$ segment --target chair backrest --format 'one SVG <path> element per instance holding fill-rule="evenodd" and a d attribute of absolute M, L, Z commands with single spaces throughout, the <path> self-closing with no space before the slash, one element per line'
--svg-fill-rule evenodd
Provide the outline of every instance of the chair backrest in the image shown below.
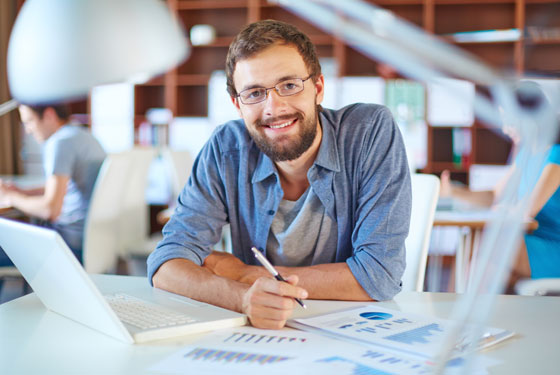
<path fill-rule="evenodd" d="M 120 215 L 119 232 L 119 246 L 121 256 L 126 256 L 132 248 L 142 243 L 148 238 L 149 222 L 149 208 L 146 199 L 149 169 L 156 154 L 155 148 L 147 147 L 137 147 L 125 153 L 130 166 L 126 173 L 127 177 L 125 194 L 123 195 L 121 204 L 122 210 Z"/>
<path fill-rule="evenodd" d="M 411 176 L 412 188 L 412 208 L 409 235 L 405 241 L 406 251 L 406 261 L 407 265 L 402 279 L 403 285 L 403 291 L 422 291 L 424 282 L 429 242 L 433 224 L 440 186 L 439 178 L 433 175 L 425 174 L 414 174 Z"/>
<path fill-rule="evenodd" d="M 169 167 L 169 175 L 171 176 L 171 180 L 173 199 L 177 198 L 184 187 L 190 175 L 194 161 L 190 151 L 178 151 L 167 148 L 162 151 L 162 156 Z"/>
<path fill-rule="evenodd" d="M 128 178 L 127 172 L 131 167 L 131 159 L 124 153 L 108 154 L 100 170 L 93 189 L 84 230 L 83 261 L 85 270 L 89 273 L 106 273 L 115 271 L 119 252 L 119 223 L 123 197 Z"/>

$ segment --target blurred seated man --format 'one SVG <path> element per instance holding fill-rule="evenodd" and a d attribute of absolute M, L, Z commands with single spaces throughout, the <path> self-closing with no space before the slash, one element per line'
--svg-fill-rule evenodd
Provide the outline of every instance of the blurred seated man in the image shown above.
<path fill-rule="evenodd" d="M 68 105 L 46 106 L 36 106 L 20 105 L 19 111 L 26 133 L 31 134 L 42 146 L 42 158 L 45 180 L 44 187 L 31 190 L 23 190 L 12 184 L 0 180 L 0 200 L 32 217 L 34 223 L 57 230 L 81 262 L 81 258 L 84 224 L 93 187 L 100 167 L 106 155 L 98 141 L 84 128 L 69 124 L 70 111 Z M 0 266 L 13 265 L 0 248 Z"/>
<path fill-rule="evenodd" d="M 556 139 L 555 145 L 544 151 L 545 161 L 541 162 L 543 153 L 538 153 L 530 157 L 525 171 L 536 171 L 540 176 L 533 190 L 529 191 L 528 186 L 530 182 L 529 173 L 523 173 L 522 178 L 518 191 L 518 198 L 530 195 L 529 217 L 535 218 L 539 226 L 534 232 L 525 235 L 510 277 L 508 288 L 512 288 L 516 281 L 522 278 L 533 278 L 560 277 L 560 139 Z M 449 171 L 444 171 L 441 176 L 441 183 L 440 196 L 457 198 L 473 204 L 490 207 L 497 201 L 513 173 L 519 166 L 520 161 L 524 159 L 523 155 L 518 154 L 508 171 L 498 183 L 493 190 L 483 191 L 472 191 L 465 187 L 451 184 Z M 545 105 L 549 105 L 544 94 L 538 85 L 533 82 L 525 81 L 519 86 L 531 90 L 538 90 Z M 514 144 L 520 143 L 519 137 L 515 131 L 506 125 L 503 131 L 512 138 Z M 519 101 L 525 100 L 520 96 Z"/>

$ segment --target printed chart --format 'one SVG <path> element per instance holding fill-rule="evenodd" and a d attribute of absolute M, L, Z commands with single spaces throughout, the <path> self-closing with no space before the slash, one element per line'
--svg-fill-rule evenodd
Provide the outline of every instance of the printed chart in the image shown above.
<path fill-rule="evenodd" d="M 297 319 L 288 323 L 291 327 L 344 338 L 349 340 L 399 351 L 402 353 L 424 359 L 430 359 L 438 354 L 446 333 L 451 329 L 454 323 L 448 320 L 422 316 L 383 308 L 377 305 L 371 305 L 307 318 Z M 496 342 L 512 335 L 512 332 L 494 328 L 487 328 L 484 337 Z M 460 354 L 458 348 L 456 354 Z"/>
<path fill-rule="evenodd" d="M 227 343 L 234 343 L 257 344 L 261 345 L 266 344 L 296 343 L 304 343 L 308 340 L 303 337 L 297 337 L 285 335 L 270 335 L 242 332 L 234 332 L 222 342 Z"/>
<path fill-rule="evenodd" d="M 245 364 L 250 363 L 256 363 L 261 365 L 272 364 L 292 359 L 289 357 L 275 355 L 251 353 L 205 348 L 196 347 L 184 355 L 184 359 L 191 361 L 221 362 L 222 363 L 241 363 Z"/>

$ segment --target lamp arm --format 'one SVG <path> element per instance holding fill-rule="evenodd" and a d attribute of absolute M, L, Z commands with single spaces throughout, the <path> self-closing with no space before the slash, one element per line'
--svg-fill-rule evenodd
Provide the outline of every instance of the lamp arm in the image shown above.
<path fill-rule="evenodd" d="M 4 103 L 0 104 L 0 116 L 2 116 L 17 108 L 19 104 L 17 100 L 13 99 L 10 100 Z"/>

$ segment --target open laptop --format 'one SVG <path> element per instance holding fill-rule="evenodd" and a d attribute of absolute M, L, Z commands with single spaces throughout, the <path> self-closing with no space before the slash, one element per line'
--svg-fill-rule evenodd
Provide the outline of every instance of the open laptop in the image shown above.
<path fill-rule="evenodd" d="M 147 282 L 139 288 L 136 283 L 133 287 L 120 290 L 108 284 L 101 287 L 105 295 L 95 285 L 59 234 L 55 231 L 10 220 L 0 218 L 0 245 L 10 258 L 45 306 L 50 310 L 127 343 L 137 343 L 168 338 L 218 329 L 245 325 L 247 321 L 245 315 L 200 302 L 151 287 Z"/>

